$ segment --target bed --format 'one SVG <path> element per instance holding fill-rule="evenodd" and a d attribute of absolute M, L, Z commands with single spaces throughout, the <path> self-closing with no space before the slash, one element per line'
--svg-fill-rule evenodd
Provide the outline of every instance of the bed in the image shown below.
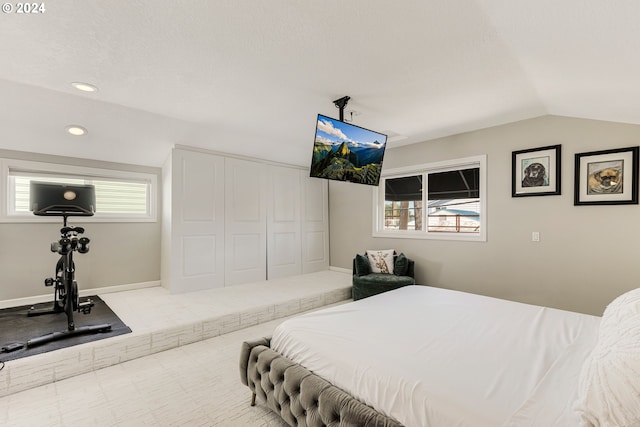
<path fill-rule="evenodd" d="M 289 319 L 278 326 L 272 337 L 243 343 L 240 364 L 241 379 L 255 394 L 290 425 L 350 425 L 451 427 L 456 426 L 490 427 L 503 426 L 640 426 L 640 289 L 629 292 L 609 304 L 603 318 L 460 292 L 423 286 L 408 286 L 393 291 Z"/>

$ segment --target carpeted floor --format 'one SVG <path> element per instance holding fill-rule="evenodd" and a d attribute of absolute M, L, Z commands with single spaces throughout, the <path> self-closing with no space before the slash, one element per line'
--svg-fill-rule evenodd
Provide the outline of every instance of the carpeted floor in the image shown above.
<path fill-rule="evenodd" d="M 33 339 L 55 333 L 68 331 L 67 317 L 65 313 L 48 314 L 31 317 L 27 315 L 31 305 L 9 308 L 0 310 L 0 360 L 7 361 L 71 346 L 115 336 L 130 333 L 132 329 L 125 325 L 99 296 L 89 296 L 95 304 L 89 314 L 74 312 L 74 321 L 77 329 L 87 326 L 110 324 L 112 329 L 105 332 L 89 333 L 70 336 L 37 345 L 32 345 L 27 348 L 26 343 Z M 53 307 L 53 302 L 34 305 L 36 309 L 44 309 Z M 82 301 L 87 300 L 83 296 Z"/>
<path fill-rule="evenodd" d="M 273 329 L 285 319 L 278 319 L 206 340 L 150 355 L 0 398 L 0 426 L 9 427 L 136 427 L 140 426 L 173 427 L 284 427 L 288 426 L 259 399 L 256 406 L 250 406 L 251 390 L 241 383 L 238 366 L 240 349 L 242 341 L 273 335 Z M 4 379 L 0 370 L 0 380 Z"/>

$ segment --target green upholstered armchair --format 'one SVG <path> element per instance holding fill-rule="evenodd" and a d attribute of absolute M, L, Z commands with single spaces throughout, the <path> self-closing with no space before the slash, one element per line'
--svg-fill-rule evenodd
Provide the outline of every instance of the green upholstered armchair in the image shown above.
<path fill-rule="evenodd" d="M 353 261 L 352 295 L 354 300 L 357 300 L 405 286 L 415 284 L 414 273 L 414 261 L 407 258 L 402 254 L 394 256 L 394 273 L 373 273 L 368 259 L 366 255 L 356 255 Z"/>

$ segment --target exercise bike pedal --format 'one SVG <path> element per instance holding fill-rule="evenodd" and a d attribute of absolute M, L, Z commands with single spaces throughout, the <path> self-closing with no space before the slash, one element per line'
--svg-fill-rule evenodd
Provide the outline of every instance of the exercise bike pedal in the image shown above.
<path fill-rule="evenodd" d="M 48 286 L 52 286 L 56 283 L 55 279 L 51 278 L 46 278 L 44 281 L 45 286 L 50 287 Z"/>
<path fill-rule="evenodd" d="M 90 314 L 92 307 L 95 305 L 92 300 L 89 299 L 86 301 L 78 304 L 78 311 L 83 313 L 84 314 Z"/>

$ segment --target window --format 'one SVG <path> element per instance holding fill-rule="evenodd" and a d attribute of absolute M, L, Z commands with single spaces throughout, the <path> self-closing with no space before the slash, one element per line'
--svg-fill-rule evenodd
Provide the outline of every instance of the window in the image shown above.
<path fill-rule="evenodd" d="M 422 230 L 422 189 L 423 175 L 415 175 L 406 177 L 392 178 L 384 179 L 385 193 L 384 230 Z"/>
<path fill-rule="evenodd" d="M 30 210 L 29 202 L 30 182 L 37 181 L 67 184 L 90 184 L 95 186 L 96 198 L 96 213 L 92 218 L 82 218 L 89 221 L 118 222 L 156 221 L 155 197 L 157 177 L 151 174 L 79 167 L 14 160 L 2 160 L 2 177 L 6 191 L 1 218 L 3 222 L 24 222 L 37 220 L 42 221 L 42 217 L 36 219 Z"/>
<path fill-rule="evenodd" d="M 480 233 L 480 192 L 479 187 L 480 167 L 475 167 L 458 169 L 442 172 L 428 173 L 428 203 L 427 222 L 428 232 Z"/>
<path fill-rule="evenodd" d="M 407 168 L 384 171 L 378 188 L 374 190 L 374 236 L 381 237 L 429 238 L 437 239 L 486 241 L 486 215 L 485 211 L 486 183 L 485 173 L 486 155 L 464 159 L 423 165 Z"/>

